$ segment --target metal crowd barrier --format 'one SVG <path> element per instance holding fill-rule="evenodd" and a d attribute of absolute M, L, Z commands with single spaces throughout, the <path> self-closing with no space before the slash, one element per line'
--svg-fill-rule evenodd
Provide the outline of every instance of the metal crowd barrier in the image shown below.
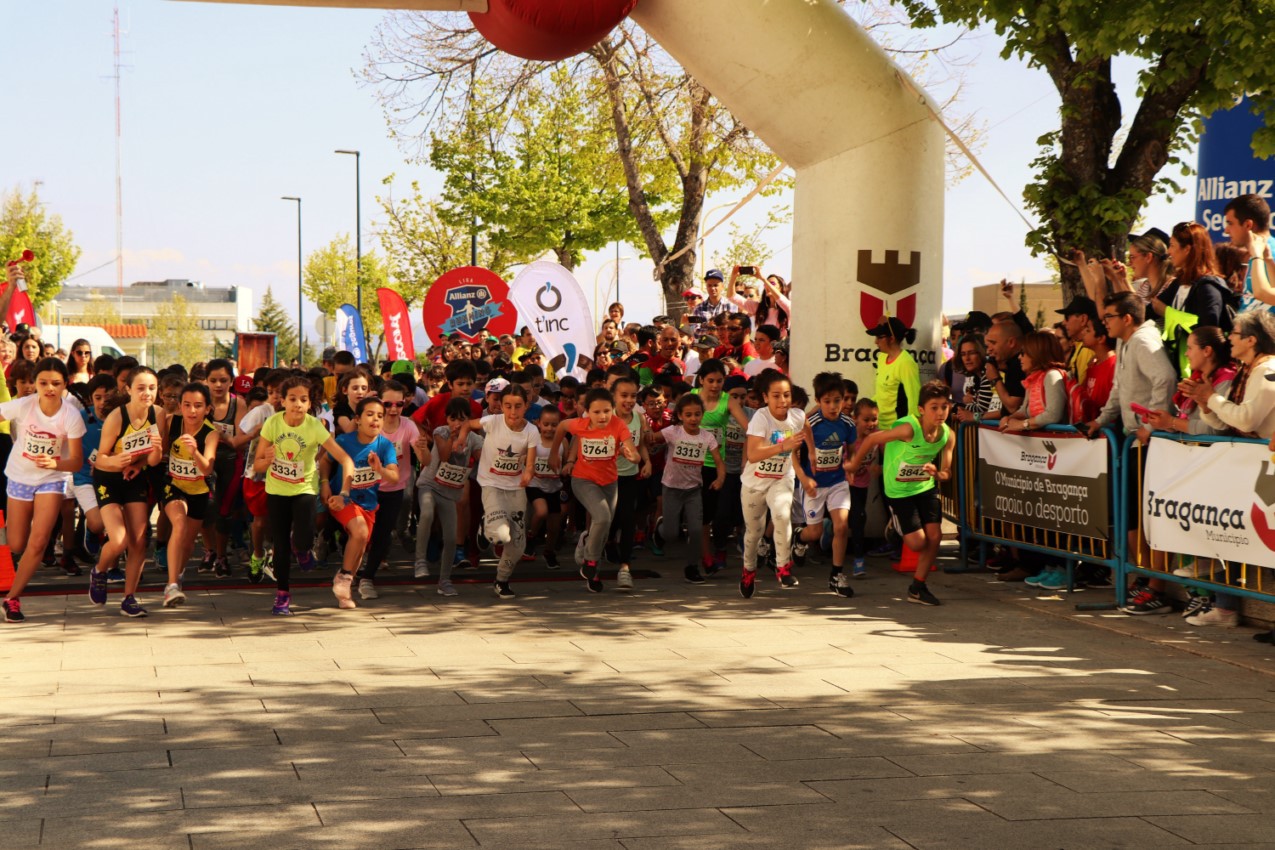
<path fill-rule="evenodd" d="M 1275 569 L 1239 562 L 1229 562 L 1220 558 L 1206 558 L 1150 549 L 1145 540 L 1143 525 L 1140 521 L 1131 531 L 1127 554 L 1116 582 L 1117 604 L 1124 605 L 1127 591 L 1125 578 L 1130 574 L 1143 575 L 1197 588 L 1275 603 Z M 1119 503 L 1120 514 L 1128 510 L 1129 486 L 1139 495 L 1139 511 L 1145 494 L 1143 463 L 1143 453 L 1149 451 L 1131 434 L 1125 441 L 1123 452 L 1122 496 Z M 1165 432 L 1153 432 L 1152 439 L 1170 440 L 1189 445 L 1202 445 L 1216 443 L 1248 443 L 1266 445 L 1265 440 L 1225 436 L 1193 435 Z"/>
<path fill-rule="evenodd" d="M 1062 559 L 1068 572 L 1068 592 L 1074 589 L 1074 569 L 1080 561 L 1110 568 L 1115 582 L 1119 587 L 1125 558 L 1127 520 L 1121 486 L 1121 438 L 1113 429 L 1104 428 L 1099 437 L 1107 443 L 1109 497 L 1111 510 L 1105 538 L 1053 531 L 1026 524 L 985 516 L 982 510 L 978 485 L 978 435 L 981 430 L 995 430 L 994 426 L 963 422 L 958 429 L 955 459 L 956 473 L 956 516 L 962 541 L 962 564 L 966 563 L 970 544 L 978 544 L 978 568 L 985 568 L 988 544 L 999 544 Z M 1008 436 L 1044 436 L 1048 434 L 1067 434 L 1072 439 L 1076 438 L 1077 428 L 1069 426 L 1051 426 L 1031 432 L 1010 432 Z"/>

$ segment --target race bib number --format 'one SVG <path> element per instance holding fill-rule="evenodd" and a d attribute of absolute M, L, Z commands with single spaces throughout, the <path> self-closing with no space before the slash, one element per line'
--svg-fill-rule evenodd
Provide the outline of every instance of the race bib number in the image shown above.
<path fill-rule="evenodd" d="M 820 472 L 833 471 L 841 466 L 842 458 L 842 450 L 840 446 L 836 448 L 816 448 L 815 457 L 815 471 Z"/>
<path fill-rule="evenodd" d="M 765 459 L 757 464 L 754 473 L 757 478 L 777 479 L 785 477 L 787 462 L 787 455 L 781 455 L 774 457 Z"/>
<path fill-rule="evenodd" d="M 151 450 L 153 443 L 153 435 L 151 429 L 133 432 L 122 438 L 121 443 L 122 454 L 131 457 L 147 453 Z"/>
<path fill-rule="evenodd" d="M 673 462 L 691 465 L 703 465 L 707 447 L 705 443 L 699 442 L 677 442 L 672 446 L 670 457 Z"/>
<path fill-rule="evenodd" d="M 467 467 L 441 462 L 436 471 L 434 480 L 438 485 L 454 489 L 462 489 L 465 485 L 468 473 Z"/>
<path fill-rule="evenodd" d="M 170 453 L 168 467 L 168 473 L 173 480 L 192 481 L 198 481 L 203 477 L 199 472 L 198 468 L 193 459 L 182 458 Z"/>
<path fill-rule="evenodd" d="M 616 441 L 614 437 L 604 438 L 582 438 L 580 442 L 580 456 L 586 460 L 601 461 L 610 460 L 616 456 Z"/>
<path fill-rule="evenodd" d="M 225 438 L 234 438 L 237 429 L 233 423 L 221 422 L 213 422 L 212 425 L 218 434 Z"/>
<path fill-rule="evenodd" d="M 516 476 L 521 474 L 523 465 L 523 461 L 522 457 L 516 454 L 508 455 L 503 455 L 498 452 L 495 457 L 489 471 L 493 474 L 503 476 Z"/>
<path fill-rule="evenodd" d="M 23 436 L 22 456 L 28 460 L 35 461 L 41 458 L 52 458 L 56 459 L 60 456 L 61 440 L 58 436 L 45 432 L 27 431 Z"/>
<path fill-rule="evenodd" d="M 376 486 L 381 482 L 382 478 L 380 472 L 369 467 L 357 467 L 354 472 L 351 478 L 350 483 L 352 489 L 368 489 Z"/>
<path fill-rule="evenodd" d="M 94 449 L 89 456 L 88 461 L 88 465 L 92 468 L 94 464 L 98 453 L 98 449 Z"/>
<path fill-rule="evenodd" d="M 896 481 L 903 483 L 912 483 L 926 481 L 930 480 L 932 477 L 929 472 L 925 470 L 925 464 L 901 464 L 896 475 Z"/>
<path fill-rule="evenodd" d="M 538 456 L 535 463 L 534 474 L 537 478 L 546 479 L 555 479 L 559 477 L 559 473 L 555 472 L 550 466 L 548 456 Z"/>
<path fill-rule="evenodd" d="M 282 458 L 276 456 L 271 462 L 268 470 L 270 477 L 282 482 L 290 484 L 297 484 L 304 483 L 305 479 L 303 472 L 303 466 L 301 461 Z"/>

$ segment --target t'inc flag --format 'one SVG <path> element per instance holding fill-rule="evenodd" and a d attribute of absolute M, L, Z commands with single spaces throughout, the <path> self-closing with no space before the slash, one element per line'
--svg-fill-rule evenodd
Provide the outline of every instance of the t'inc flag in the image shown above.
<path fill-rule="evenodd" d="M 377 288 L 377 294 L 383 321 L 384 335 L 390 360 L 414 360 L 416 356 L 413 341 L 410 317 L 406 303 L 400 294 L 390 288 Z"/>
<path fill-rule="evenodd" d="M 520 317 L 530 329 L 546 360 L 551 363 L 560 355 L 565 358 L 564 366 L 554 368 L 558 376 L 571 374 L 583 380 L 587 370 L 580 367 L 580 356 L 592 358 L 596 340 L 592 313 L 582 288 L 570 271 L 559 264 L 538 260 L 524 267 L 510 284 L 509 299 L 515 306 Z"/>

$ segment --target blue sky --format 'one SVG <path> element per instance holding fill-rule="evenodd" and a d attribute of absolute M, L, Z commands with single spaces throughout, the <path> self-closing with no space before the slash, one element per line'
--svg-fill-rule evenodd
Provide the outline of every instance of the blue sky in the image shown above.
<path fill-rule="evenodd" d="M 427 189 L 439 183 L 427 166 L 409 164 L 387 134 L 384 115 L 356 74 L 382 12 L 259 7 L 137 0 L 121 4 L 126 69 L 123 74 L 125 281 L 190 277 L 211 286 L 249 285 L 258 301 L 269 284 L 296 315 L 295 205 L 278 199 L 285 194 L 304 198 L 303 243 L 307 252 L 354 228 L 354 161 L 332 153 L 337 148 L 361 149 L 364 247 L 376 246 L 373 230 L 382 177 L 395 171 L 403 184 L 418 178 Z M 47 207 L 61 215 L 84 250 L 77 275 L 111 261 L 114 255 L 114 135 L 110 0 L 67 0 L 60 2 L 0 4 L 0 31 L 6 32 L 6 98 L 12 130 L 0 135 L 0 187 L 29 186 L 38 179 Z M 1056 124 L 1057 97 L 1044 74 L 998 56 L 1001 44 L 993 34 L 974 33 L 962 45 L 969 58 L 965 103 L 989 128 L 980 158 L 1019 206 L 1038 137 Z M 1023 247 L 1024 224 L 981 176 L 974 175 L 946 193 L 945 309 L 968 310 L 971 287 L 1000 278 L 1043 280 L 1049 271 Z M 622 263 L 622 296 L 632 315 L 652 315 L 660 308 L 649 264 L 628 259 Z M 1165 226 L 1193 216 L 1189 195 L 1151 205 L 1145 220 Z M 576 275 L 590 294 L 599 269 L 604 284 L 613 278 L 609 251 L 590 257 Z M 791 229 L 781 227 L 771 237 L 776 256 L 767 267 L 786 275 L 791 267 Z M 114 285 L 114 266 L 80 276 L 74 284 Z M 1135 67 L 1117 65 L 1122 92 L 1132 91 Z M 709 257 L 729 240 L 725 225 L 708 242 Z M 762 218 L 759 200 L 738 217 L 746 223 Z M 307 304 L 306 330 L 312 331 L 315 313 Z M 710 196 L 708 207 L 734 199 Z"/>

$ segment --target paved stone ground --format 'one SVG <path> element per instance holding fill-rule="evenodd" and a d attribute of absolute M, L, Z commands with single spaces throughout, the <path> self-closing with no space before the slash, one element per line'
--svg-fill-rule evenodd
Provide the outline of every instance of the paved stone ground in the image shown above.
<path fill-rule="evenodd" d="M 430 585 L 382 586 L 382 599 L 342 612 L 323 588 L 296 592 L 297 617 L 270 618 L 267 589 L 194 592 L 183 610 L 160 610 L 137 622 L 89 605 L 83 593 L 27 597 L 28 624 L 4 629 L 0 647 L 0 705 L 9 719 L 0 753 L 0 846 L 68 848 L 519 848 L 665 850 L 736 848 L 936 848 L 1275 847 L 1275 678 L 1075 619 L 1068 604 L 989 584 L 986 575 L 934 576 L 940 609 L 904 604 L 905 581 L 877 562 L 852 601 L 827 593 L 821 567 L 804 570 L 800 588 L 785 592 L 767 580 L 752 601 L 739 598 L 734 572 L 703 587 L 688 586 L 666 560 L 662 578 L 640 580 L 634 593 L 587 594 L 581 581 L 517 582 L 518 600 L 495 600 L 486 584 L 462 585 L 459 599 L 441 599 Z M 1167 618 L 1128 628 L 1170 632 Z"/>

